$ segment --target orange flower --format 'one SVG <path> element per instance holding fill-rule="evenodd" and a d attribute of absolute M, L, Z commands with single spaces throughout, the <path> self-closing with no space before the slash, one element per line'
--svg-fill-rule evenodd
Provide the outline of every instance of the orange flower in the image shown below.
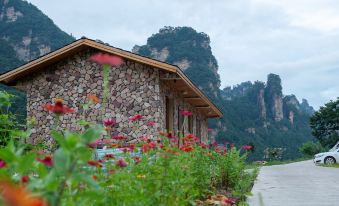
<path fill-rule="evenodd" d="M 89 101 L 95 104 L 99 103 L 100 101 L 98 97 L 94 95 L 89 94 L 88 97 Z"/>
<path fill-rule="evenodd" d="M 46 206 L 48 205 L 46 201 L 39 197 L 33 195 L 27 191 L 24 187 L 20 187 L 16 186 L 11 183 L 5 181 L 1 181 L 0 184 L 0 189 L 3 202 L 6 206 Z"/>

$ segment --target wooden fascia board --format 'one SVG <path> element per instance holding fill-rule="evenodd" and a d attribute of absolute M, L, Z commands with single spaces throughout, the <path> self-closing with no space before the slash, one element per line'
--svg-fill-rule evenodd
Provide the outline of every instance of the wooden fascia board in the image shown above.
<path fill-rule="evenodd" d="M 218 116 L 218 117 L 222 117 L 223 115 L 222 113 L 209 99 L 197 88 L 196 87 L 185 75 L 181 70 L 177 68 L 177 73 L 195 93 L 199 95 L 210 107 Z"/>

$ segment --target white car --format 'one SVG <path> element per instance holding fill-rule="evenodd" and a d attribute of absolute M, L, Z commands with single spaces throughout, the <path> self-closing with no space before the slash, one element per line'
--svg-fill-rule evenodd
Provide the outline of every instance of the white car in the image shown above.
<path fill-rule="evenodd" d="M 334 147 L 327 152 L 321 153 L 319 153 L 314 156 L 314 163 L 317 164 L 330 164 L 339 163 L 339 141 Z"/>

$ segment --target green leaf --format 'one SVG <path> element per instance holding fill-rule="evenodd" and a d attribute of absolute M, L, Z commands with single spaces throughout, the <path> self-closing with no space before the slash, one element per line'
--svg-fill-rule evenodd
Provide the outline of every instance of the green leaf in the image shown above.
<path fill-rule="evenodd" d="M 6 147 L 7 148 L 0 149 L 0 159 L 4 160 L 6 162 L 14 162 L 16 160 L 16 156 L 15 155 L 10 149 Z"/>
<path fill-rule="evenodd" d="M 21 157 L 18 162 L 18 171 L 22 173 L 24 173 L 32 170 L 33 169 L 35 168 L 33 166 L 32 168 L 35 159 L 35 155 L 34 153 L 30 153 L 28 154 L 27 154 Z"/>
<path fill-rule="evenodd" d="M 66 172 L 69 168 L 71 163 L 71 154 L 69 151 L 65 151 L 65 150 L 61 148 L 57 150 L 54 155 L 54 166 L 56 173 L 56 174 L 61 175 L 65 174 Z"/>
<path fill-rule="evenodd" d="M 51 130 L 51 135 L 57 142 L 61 147 L 67 147 L 67 144 L 65 139 L 63 135 L 60 133 L 54 130 L 52 132 Z"/>
<path fill-rule="evenodd" d="M 95 128 L 94 126 L 87 129 L 82 136 L 82 137 L 85 141 L 85 143 L 89 143 L 99 138 L 101 134 L 103 131 L 103 127 L 101 127 L 97 125 Z"/>

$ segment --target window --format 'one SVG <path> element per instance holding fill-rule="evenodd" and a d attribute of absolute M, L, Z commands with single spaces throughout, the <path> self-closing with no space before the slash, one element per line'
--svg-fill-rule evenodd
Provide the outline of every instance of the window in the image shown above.
<path fill-rule="evenodd" d="M 174 108 L 174 103 L 173 99 L 170 98 L 166 96 L 166 128 L 167 132 L 172 131 L 173 131 L 173 124 L 174 110 L 173 112 Z"/>

